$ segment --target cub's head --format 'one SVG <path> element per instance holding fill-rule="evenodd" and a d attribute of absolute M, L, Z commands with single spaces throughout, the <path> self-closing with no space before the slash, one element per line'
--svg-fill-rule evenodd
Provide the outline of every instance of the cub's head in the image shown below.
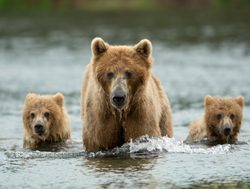
<path fill-rule="evenodd" d="M 241 125 L 243 120 L 243 115 L 244 97 L 241 96 L 233 98 L 227 97 L 218 97 L 206 96 L 204 100 L 205 102 L 205 120 L 207 128 L 208 134 L 208 138 L 217 142 L 222 143 L 233 143 L 237 141 L 237 136 L 240 130 Z"/>
<path fill-rule="evenodd" d="M 54 95 L 48 96 L 50 95 L 45 95 L 41 96 L 33 93 L 29 93 L 26 97 L 24 104 L 23 115 L 22 114 L 23 122 L 23 126 L 25 130 L 26 136 L 29 137 L 38 138 L 42 140 L 46 140 L 52 134 L 51 131 L 52 129 L 60 124 L 60 123 L 57 122 L 61 119 L 63 110 L 64 96 L 60 93 L 58 93 Z"/>
<path fill-rule="evenodd" d="M 106 95 L 109 99 L 110 104 L 115 108 L 120 110 L 125 109 L 136 94 L 145 87 L 145 83 L 147 82 L 150 72 L 149 71 L 151 67 L 152 63 L 152 48 L 150 40 L 142 40 L 134 46 L 114 46 L 110 45 L 105 42 L 100 38 L 95 38 L 92 42 L 91 49 L 92 47 L 92 56 L 93 72 L 97 81 L 105 92 Z"/>

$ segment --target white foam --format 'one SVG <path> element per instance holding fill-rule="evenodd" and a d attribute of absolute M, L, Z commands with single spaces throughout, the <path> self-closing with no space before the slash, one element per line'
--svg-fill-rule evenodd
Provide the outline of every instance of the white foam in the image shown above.
<path fill-rule="evenodd" d="M 185 145 L 183 141 L 177 141 L 176 139 L 172 138 L 165 137 L 157 138 L 151 138 L 147 136 L 145 136 L 133 142 L 132 139 L 129 144 L 130 148 L 130 153 L 145 152 L 161 152 L 182 153 L 187 153 L 194 154 L 192 153 L 212 154 L 221 154 L 228 153 L 232 147 L 232 146 L 228 144 L 222 145 L 217 145 L 212 147 L 202 146 L 199 147 L 186 144 Z"/>
<path fill-rule="evenodd" d="M 64 159 L 82 157 L 86 156 L 90 158 L 98 157 L 117 156 L 127 156 L 131 155 L 142 154 L 149 157 L 153 154 L 164 153 L 171 153 L 204 154 L 223 154 L 228 153 L 232 149 L 232 145 L 228 144 L 222 145 L 218 145 L 210 147 L 203 145 L 192 145 L 186 144 L 182 141 L 179 141 L 173 138 L 163 137 L 150 137 L 146 135 L 138 139 L 125 144 L 121 147 L 117 147 L 111 150 L 107 151 L 103 151 L 93 152 L 87 153 L 78 149 L 79 151 L 72 152 L 68 151 L 58 152 L 34 151 L 5 151 L 4 155 L 8 158 L 19 159 L 34 159 L 38 158 L 57 159 Z"/>

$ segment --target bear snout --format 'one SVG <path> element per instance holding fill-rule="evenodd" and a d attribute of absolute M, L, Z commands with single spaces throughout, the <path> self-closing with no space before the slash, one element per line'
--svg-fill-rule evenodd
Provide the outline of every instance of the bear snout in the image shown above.
<path fill-rule="evenodd" d="M 223 128 L 223 132 L 225 136 L 229 136 L 231 133 L 231 128 L 229 124 L 225 124 L 224 126 L 223 124 L 222 130 Z"/>
<path fill-rule="evenodd" d="M 125 103 L 126 97 L 126 95 L 121 93 L 122 94 L 114 94 L 112 97 L 112 101 L 113 105 L 114 105 L 118 108 L 122 108 Z"/>
<path fill-rule="evenodd" d="M 115 82 L 114 83 L 113 87 L 112 87 L 113 89 L 111 93 L 111 98 L 110 96 L 111 103 L 115 108 L 122 109 L 125 105 L 127 101 L 127 85 L 124 79 L 120 78 L 117 78 Z"/>
<path fill-rule="evenodd" d="M 40 123 L 37 123 L 34 127 L 35 132 L 39 135 L 43 134 L 45 130 L 44 127 L 44 125 Z"/>

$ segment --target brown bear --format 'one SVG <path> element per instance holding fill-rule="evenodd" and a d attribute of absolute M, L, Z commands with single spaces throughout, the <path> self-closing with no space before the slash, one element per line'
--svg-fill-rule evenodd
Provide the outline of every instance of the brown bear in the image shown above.
<path fill-rule="evenodd" d="M 23 145 L 25 149 L 26 148 L 35 149 L 45 145 L 50 144 L 57 142 L 64 142 L 69 139 L 71 134 L 69 124 L 69 117 L 64 106 L 64 96 L 60 93 L 53 95 L 38 95 L 33 93 L 29 93 L 26 97 L 24 104 L 23 114 L 22 114 L 24 133 L 24 141 Z"/>
<path fill-rule="evenodd" d="M 123 144 L 131 139 L 135 139 L 141 136 L 146 135 L 159 137 L 164 136 L 172 137 L 173 133 L 172 128 L 172 118 L 170 104 L 168 99 L 164 92 L 159 80 L 151 74 L 152 60 L 152 46 L 149 40 L 142 40 L 137 44 L 133 46 L 113 46 L 106 43 L 100 38 L 95 38 L 92 42 L 91 46 L 92 52 L 92 58 L 91 62 L 88 66 L 84 77 L 81 92 L 81 115 L 84 126 L 83 129 L 83 142 L 87 151 L 107 150 Z"/>
<path fill-rule="evenodd" d="M 204 115 L 192 123 L 191 122 L 189 134 L 187 138 L 187 142 L 202 142 L 200 141 L 208 142 L 208 144 L 216 144 L 235 143 L 237 140 L 238 134 L 240 130 L 243 119 L 244 97 L 240 96 L 236 97 L 218 97 L 206 96 L 204 100 L 205 111 Z"/>

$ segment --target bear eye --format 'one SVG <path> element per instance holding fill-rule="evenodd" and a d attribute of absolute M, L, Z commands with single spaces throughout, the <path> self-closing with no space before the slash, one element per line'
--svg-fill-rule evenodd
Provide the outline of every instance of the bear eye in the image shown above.
<path fill-rule="evenodd" d="M 114 77 L 114 73 L 112 72 L 107 72 L 106 75 L 108 79 L 112 79 Z"/>
<path fill-rule="evenodd" d="M 33 119 L 35 117 L 35 113 L 31 112 L 33 113 L 30 113 L 31 118 Z"/>
<path fill-rule="evenodd" d="M 235 115 L 233 114 L 232 115 L 231 113 L 230 118 L 232 121 L 235 117 Z"/>
<path fill-rule="evenodd" d="M 49 118 L 50 115 L 49 112 L 45 112 L 44 115 L 46 118 Z"/>
<path fill-rule="evenodd" d="M 217 120 L 221 120 L 222 116 L 223 115 L 219 113 L 217 114 L 216 115 Z"/>
<path fill-rule="evenodd" d="M 125 73 L 125 78 L 127 79 L 131 79 L 133 74 L 131 73 L 133 72 L 127 71 Z"/>

